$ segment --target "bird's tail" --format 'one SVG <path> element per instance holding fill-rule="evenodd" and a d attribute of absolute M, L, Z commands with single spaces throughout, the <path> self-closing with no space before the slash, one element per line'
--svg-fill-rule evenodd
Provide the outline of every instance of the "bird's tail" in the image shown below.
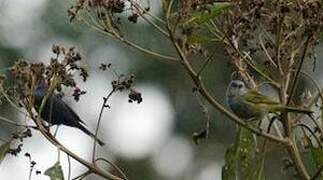
<path fill-rule="evenodd" d="M 307 114 L 309 115 L 313 113 L 313 111 L 305 109 L 301 109 L 293 107 L 287 106 L 285 106 L 282 108 L 290 112 L 300 113 Z"/>
<path fill-rule="evenodd" d="M 82 125 L 80 125 L 79 128 L 81 130 L 88 135 L 95 139 L 96 139 L 96 140 L 100 146 L 104 146 L 105 144 L 105 143 L 95 136 L 95 135 Z"/>

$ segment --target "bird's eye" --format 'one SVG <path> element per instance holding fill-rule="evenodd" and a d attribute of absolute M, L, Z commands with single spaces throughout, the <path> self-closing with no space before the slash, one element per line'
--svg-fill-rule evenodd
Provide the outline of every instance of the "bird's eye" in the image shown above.
<path fill-rule="evenodd" d="M 238 86 L 236 83 L 232 83 L 232 87 L 235 88 Z"/>
<path fill-rule="evenodd" d="M 243 87 L 242 84 L 239 84 L 238 87 L 240 89 Z"/>

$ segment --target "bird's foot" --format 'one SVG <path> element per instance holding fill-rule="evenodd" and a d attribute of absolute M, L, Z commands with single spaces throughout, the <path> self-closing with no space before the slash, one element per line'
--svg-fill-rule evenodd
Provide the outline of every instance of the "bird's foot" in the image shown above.
<path fill-rule="evenodd" d="M 44 125 L 44 128 L 48 131 L 51 129 L 49 128 L 53 125 Z"/>

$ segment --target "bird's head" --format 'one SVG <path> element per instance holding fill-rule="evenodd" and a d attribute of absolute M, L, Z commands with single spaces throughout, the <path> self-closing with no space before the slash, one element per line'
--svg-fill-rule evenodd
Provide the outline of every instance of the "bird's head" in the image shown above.
<path fill-rule="evenodd" d="M 233 97 L 234 96 L 240 96 L 245 94 L 246 92 L 247 94 L 248 89 L 243 81 L 239 80 L 232 80 L 229 85 L 227 89 L 227 96 Z"/>

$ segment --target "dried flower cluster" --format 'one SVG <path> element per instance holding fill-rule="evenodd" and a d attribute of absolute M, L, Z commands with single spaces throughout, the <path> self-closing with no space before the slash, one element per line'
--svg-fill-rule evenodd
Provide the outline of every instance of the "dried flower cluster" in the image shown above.
<path fill-rule="evenodd" d="M 32 137 L 31 128 L 37 129 L 48 139 L 55 145 L 59 146 L 59 149 L 65 152 L 75 159 L 83 164 L 85 160 L 73 154 L 66 148 L 62 145 L 59 142 L 51 133 L 46 125 L 42 123 L 41 119 L 39 115 L 41 113 L 37 106 L 42 106 L 35 103 L 35 93 L 39 87 L 44 88 L 47 93 L 42 99 L 42 101 L 48 100 L 46 96 L 55 93 L 58 97 L 63 96 L 62 89 L 64 87 L 68 87 L 74 90 L 72 95 L 75 101 L 79 101 L 81 95 L 87 93 L 78 87 L 75 78 L 76 73 L 81 77 L 83 81 L 87 81 L 89 75 L 85 68 L 81 64 L 82 58 L 79 52 L 73 47 L 67 49 L 61 46 L 53 45 L 52 50 L 53 55 L 48 63 L 50 64 L 29 62 L 26 60 L 18 60 L 9 70 L 11 77 L 9 78 L 11 82 L 6 82 L 5 76 L 0 75 L 0 87 L 1 93 L 10 103 L 12 105 L 20 111 L 19 106 L 27 111 L 26 116 L 30 118 L 35 122 L 36 126 L 32 126 L 20 124 L 10 120 L 5 121 L 21 128 L 12 135 L 12 139 L 5 144 L 7 149 L 3 152 L 16 156 L 22 152 L 23 140 L 26 138 Z M 129 91 L 129 101 L 137 101 L 138 103 L 142 102 L 141 94 L 133 89 L 134 75 L 120 75 L 116 80 L 112 82 L 112 90 L 104 99 L 103 108 L 109 107 L 108 102 L 109 97 L 115 92 Z M 29 158 L 30 168 L 30 176 L 34 171 L 37 175 L 42 173 L 36 169 L 36 162 L 31 159 L 31 156 L 28 152 L 24 155 Z M 108 174 L 97 167 L 96 173 L 104 177 L 115 177 L 115 176 Z M 111 64 L 106 65 L 102 64 L 100 69 L 104 71 L 111 68 Z M 86 162 L 85 165 L 92 168 L 95 167 L 90 162 Z M 13 141 L 15 142 L 20 141 L 16 147 L 11 147 Z M 98 121 L 102 120 L 100 115 L 100 117 Z"/>
<path fill-rule="evenodd" d="M 21 104 L 27 105 L 27 102 L 32 102 L 32 92 L 41 84 L 46 84 L 46 86 L 50 86 L 55 85 L 54 89 L 59 92 L 62 90 L 62 86 L 71 87 L 75 89 L 73 95 L 75 98 L 75 100 L 79 100 L 79 96 L 86 93 L 85 92 L 76 87 L 76 83 L 74 79 L 74 73 L 79 71 L 79 75 L 82 77 L 83 81 L 87 81 L 88 74 L 85 68 L 82 67 L 80 63 L 79 63 L 82 59 L 79 53 L 75 51 L 74 47 L 67 49 L 53 44 L 52 51 L 54 55 L 50 60 L 49 66 L 42 63 L 30 63 L 24 60 L 19 60 L 11 67 L 10 71 L 12 76 L 14 80 L 14 84 L 12 87 L 8 88 L 7 92 L 15 101 L 20 102 L 20 106 Z"/>
<path fill-rule="evenodd" d="M 138 104 L 142 102 L 143 100 L 141 93 L 135 90 L 133 86 L 134 81 L 135 77 L 132 73 L 132 75 L 119 74 L 121 75 L 117 75 L 117 79 L 112 81 L 111 83 L 113 91 L 117 91 L 121 92 L 123 91 L 127 91 L 130 93 L 128 94 L 129 100 L 127 100 L 131 103 L 134 101 L 138 103 Z M 101 64 L 99 68 L 100 70 L 105 71 L 111 68 L 111 64 Z"/>
<path fill-rule="evenodd" d="M 37 163 L 35 162 L 37 161 L 32 160 L 31 154 L 27 152 L 28 153 L 26 153 L 23 155 L 29 159 L 30 168 L 30 172 L 31 174 L 34 170 L 35 172 L 36 176 L 37 175 L 41 174 L 41 171 L 36 169 L 35 167 Z"/>
<path fill-rule="evenodd" d="M 30 128 L 26 128 L 25 130 L 21 132 L 17 132 L 13 133 L 12 138 L 20 141 L 21 142 L 17 145 L 18 146 L 14 148 L 10 148 L 8 151 L 8 153 L 14 156 L 16 156 L 20 153 L 21 153 L 23 145 L 22 143 L 25 138 L 29 138 L 33 136 L 32 135 Z"/>
<path fill-rule="evenodd" d="M 221 4 L 214 1 L 202 1 L 190 0 L 182 3 L 181 14 L 180 18 L 183 22 L 182 32 L 184 36 L 181 41 L 188 52 L 199 52 L 202 48 L 198 45 L 205 45 L 215 41 L 224 41 L 228 46 L 227 51 L 234 60 L 241 55 L 237 51 L 245 50 L 249 52 L 251 56 L 265 56 L 269 55 L 273 61 L 265 60 L 262 64 L 267 67 L 272 67 L 277 65 L 278 59 L 282 59 L 282 66 L 290 66 L 289 58 L 296 61 L 300 58 L 301 53 L 295 52 L 302 47 L 308 37 L 311 37 L 310 42 L 310 47 L 317 45 L 320 33 L 323 27 L 323 13 L 322 2 L 318 0 L 308 1 L 301 0 L 293 1 L 284 1 L 276 0 L 270 1 L 258 0 L 254 1 L 240 0 L 229 1 Z M 219 13 L 216 8 L 225 5 L 229 7 Z M 313 49 L 305 55 L 313 57 Z M 277 73 L 276 68 L 271 68 L 275 73 Z M 261 50 L 266 49 L 266 54 Z M 234 66 L 238 62 L 233 62 Z M 277 48 L 280 50 L 277 54 Z"/>
<path fill-rule="evenodd" d="M 111 33 L 116 33 L 120 36 L 122 36 L 120 29 L 121 19 L 119 14 L 123 14 L 128 16 L 128 22 L 136 23 L 138 19 L 141 15 L 146 14 L 150 9 L 149 7 L 145 8 L 141 8 L 141 6 L 134 0 L 79 0 L 68 10 L 68 14 L 71 22 L 78 16 L 82 16 L 83 19 L 89 15 L 94 19 L 104 25 L 104 31 Z M 126 8 L 126 3 L 131 5 L 129 8 Z M 87 15 L 82 15 L 83 12 L 87 14 Z"/>

